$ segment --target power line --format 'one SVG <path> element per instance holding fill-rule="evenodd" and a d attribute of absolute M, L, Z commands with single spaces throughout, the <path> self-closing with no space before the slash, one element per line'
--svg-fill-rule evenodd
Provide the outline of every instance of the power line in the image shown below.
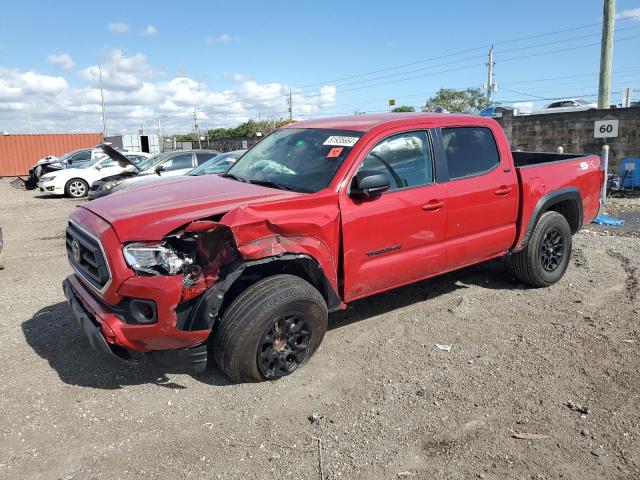
<path fill-rule="evenodd" d="M 471 48 L 408 63 L 348 76 L 299 86 L 298 89 L 304 89 L 310 87 L 329 84 L 351 79 L 363 77 L 378 73 L 395 70 L 449 57 L 480 50 L 485 50 L 491 45 L 485 45 L 479 47 Z M 495 45 L 502 45 L 560 34 L 601 25 L 601 21 L 596 23 L 588 24 L 550 32 L 507 40 L 492 43 Z M 640 14 L 619 19 L 616 21 L 625 21 L 637 18 L 640 18 Z M 593 34 L 598 35 L 599 33 Z"/>
<path fill-rule="evenodd" d="M 485 66 L 485 63 L 479 63 L 446 70 L 443 70 L 427 74 L 414 76 L 367 85 L 362 85 L 348 89 L 340 90 L 342 94 L 348 92 L 410 80 L 429 77 L 445 73 L 462 70 L 479 66 Z M 596 46 L 600 46 L 600 42 L 569 47 L 562 49 L 557 49 L 525 55 L 510 57 L 504 59 L 500 59 L 500 63 L 524 59 L 570 51 Z M 385 77 L 379 77 L 376 79 L 365 80 L 365 82 L 381 79 L 404 75 L 408 73 L 413 73 L 418 71 L 422 71 L 428 68 L 435 68 L 435 66 L 390 75 Z M 324 94 L 307 94 L 295 92 L 294 94 L 301 97 L 312 98 L 321 96 Z M 615 39 L 615 43 L 633 39 L 640 38 L 640 34 L 629 37 Z M 468 60 L 475 57 L 471 57 L 462 60 L 449 62 L 441 65 L 450 64 Z M 530 48 L 535 48 L 535 46 L 531 46 Z M 361 82 L 353 82 L 357 84 Z"/>

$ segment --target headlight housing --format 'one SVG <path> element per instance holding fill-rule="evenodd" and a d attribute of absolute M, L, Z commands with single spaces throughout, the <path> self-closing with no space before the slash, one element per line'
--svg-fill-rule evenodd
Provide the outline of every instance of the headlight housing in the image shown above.
<path fill-rule="evenodd" d="M 107 182 L 106 182 L 102 185 L 102 189 L 104 190 L 108 190 L 113 188 L 122 183 L 123 183 L 124 179 L 118 179 L 120 180 L 115 180 Z"/>
<path fill-rule="evenodd" d="M 163 242 L 157 243 L 134 243 L 127 245 L 123 248 L 123 253 L 126 263 L 136 272 L 154 275 L 174 275 L 181 272 L 183 268 L 193 263 L 192 259 L 188 257 L 181 257 L 178 253 Z"/>
<path fill-rule="evenodd" d="M 41 181 L 44 183 L 51 181 L 53 181 L 55 178 L 55 176 L 51 176 L 49 177 L 45 177 L 41 178 Z"/>

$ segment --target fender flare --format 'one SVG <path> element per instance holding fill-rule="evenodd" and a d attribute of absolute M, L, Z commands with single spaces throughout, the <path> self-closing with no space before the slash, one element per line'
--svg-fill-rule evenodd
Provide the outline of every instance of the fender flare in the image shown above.
<path fill-rule="evenodd" d="M 576 231 L 582 228 L 583 220 L 583 209 L 582 198 L 579 191 L 576 187 L 567 187 L 546 194 L 539 199 L 530 217 L 525 234 L 521 243 L 521 248 L 515 250 L 518 251 L 525 248 L 542 214 L 549 210 L 554 205 L 563 201 L 571 200 L 576 203 L 578 211 L 578 225 Z"/>

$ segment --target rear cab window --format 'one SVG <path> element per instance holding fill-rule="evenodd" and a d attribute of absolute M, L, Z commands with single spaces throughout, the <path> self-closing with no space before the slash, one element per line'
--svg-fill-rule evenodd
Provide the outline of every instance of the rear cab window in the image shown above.
<path fill-rule="evenodd" d="M 491 129 L 484 127 L 451 127 L 441 129 L 441 133 L 450 180 L 460 179 L 480 175 L 490 171 L 500 164 L 500 158 L 496 142 Z"/>

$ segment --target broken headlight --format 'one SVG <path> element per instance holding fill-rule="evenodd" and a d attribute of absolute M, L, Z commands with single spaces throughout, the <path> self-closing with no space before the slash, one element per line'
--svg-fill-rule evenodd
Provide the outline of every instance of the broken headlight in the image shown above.
<path fill-rule="evenodd" d="M 136 272 L 154 275 L 159 275 L 163 274 L 174 275 L 182 271 L 183 268 L 193 263 L 192 259 L 188 257 L 181 257 L 178 253 L 163 242 L 159 243 L 135 243 L 127 245 L 123 248 L 123 252 L 126 263 Z"/>

